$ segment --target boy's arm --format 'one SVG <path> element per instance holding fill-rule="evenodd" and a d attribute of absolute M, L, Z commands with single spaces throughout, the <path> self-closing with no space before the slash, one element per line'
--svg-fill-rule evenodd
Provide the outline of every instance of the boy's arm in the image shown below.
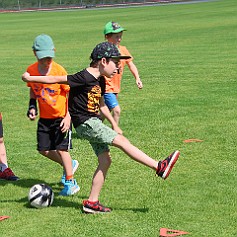
<path fill-rule="evenodd" d="M 137 68 L 135 64 L 131 61 L 127 64 L 129 68 L 129 69 L 133 75 L 136 80 L 137 87 L 140 89 L 144 88 L 143 87 L 142 81 L 140 79 L 139 73 Z"/>
<path fill-rule="evenodd" d="M 33 82 L 47 84 L 53 84 L 57 83 L 62 84 L 68 84 L 67 81 L 67 75 L 61 76 L 29 76 L 31 75 L 27 72 L 25 72 L 22 76 L 22 80 L 25 82 Z"/>
<path fill-rule="evenodd" d="M 38 115 L 37 105 L 36 98 L 36 97 L 33 90 L 32 89 L 31 87 L 30 90 L 30 94 L 29 107 L 27 113 L 27 117 L 31 120 L 35 120 L 37 115 Z"/>
<path fill-rule="evenodd" d="M 107 106 L 105 105 L 103 95 L 100 100 L 100 110 L 103 114 L 105 118 L 109 121 L 114 131 L 115 130 L 118 134 L 122 134 L 122 131 L 118 126 L 110 112 Z"/>

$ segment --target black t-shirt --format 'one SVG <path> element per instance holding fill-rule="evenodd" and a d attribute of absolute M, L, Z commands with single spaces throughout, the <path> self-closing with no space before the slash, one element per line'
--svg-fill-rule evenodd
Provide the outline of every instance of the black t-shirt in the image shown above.
<path fill-rule="evenodd" d="M 101 96 L 105 94 L 105 79 L 102 75 L 98 80 L 85 69 L 75 74 L 67 76 L 67 80 L 70 87 L 69 98 L 69 113 L 70 113 L 73 125 L 76 128 L 87 120 L 92 117 L 96 117 L 100 118 L 99 111 L 100 100 Z"/>

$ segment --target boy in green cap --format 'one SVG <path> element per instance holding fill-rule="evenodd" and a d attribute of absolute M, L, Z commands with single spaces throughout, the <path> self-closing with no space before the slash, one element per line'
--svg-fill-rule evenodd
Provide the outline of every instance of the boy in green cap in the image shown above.
<path fill-rule="evenodd" d="M 105 103 L 108 107 L 111 112 L 112 110 L 113 117 L 117 124 L 119 123 L 120 113 L 121 113 L 121 109 L 118 102 L 118 95 L 120 92 L 121 85 L 121 81 L 125 65 L 127 65 L 129 69 L 133 75 L 136 81 L 137 87 L 142 90 L 143 86 L 142 81 L 141 81 L 138 70 L 136 66 L 133 62 L 133 58 L 132 56 L 125 46 L 120 45 L 122 39 L 124 28 L 119 25 L 118 23 L 111 21 L 105 25 L 104 30 L 104 35 L 106 40 L 111 43 L 115 44 L 118 48 L 121 54 L 124 55 L 130 56 L 130 58 L 126 60 L 123 60 L 120 62 L 118 72 L 111 78 L 107 78 L 106 76 L 106 87 L 105 96 L 104 94 Z"/>
<path fill-rule="evenodd" d="M 70 86 L 69 99 L 69 110 L 73 125 L 79 138 L 88 140 L 90 143 L 98 159 L 98 165 L 93 177 L 91 191 L 88 199 L 83 201 L 83 210 L 87 213 L 104 213 L 111 212 L 111 209 L 102 205 L 99 201 L 99 196 L 109 168 L 112 162 L 109 147 L 109 145 L 117 147 L 134 160 L 154 170 L 158 176 L 164 179 L 168 177 L 174 165 L 178 159 L 180 152 L 176 151 L 163 160 L 159 161 L 154 160 L 136 147 L 130 143 L 128 139 L 122 135 L 122 131 L 118 126 L 104 102 L 103 96 L 105 91 L 105 80 L 104 76 L 111 77 L 116 73 L 120 60 L 128 59 L 130 56 L 121 56 L 120 52 L 114 44 L 108 42 L 104 42 L 97 45 L 93 50 L 90 57 L 91 62 L 89 67 L 73 75 L 55 76 L 31 76 L 27 72 L 22 75 L 22 80 L 26 82 L 54 83 L 67 84 Z M 100 116 L 101 112 L 110 123 L 112 129 L 103 123 Z"/>
<path fill-rule="evenodd" d="M 80 188 L 73 176 L 74 173 L 78 167 L 78 160 L 72 160 L 68 151 L 71 147 L 71 119 L 68 111 L 67 96 L 70 89 L 68 85 L 32 83 L 27 83 L 27 85 L 30 89 L 30 101 L 27 115 L 30 120 L 35 120 L 37 116 L 37 111 L 36 100 L 38 101 L 39 109 L 39 116 L 37 132 L 37 148 L 40 154 L 60 164 L 64 168 L 64 172 L 61 181 L 65 188 L 59 194 L 65 196 L 72 195 L 78 192 Z M 39 76 L 50 75 L 67 75 L 66 70 L 60 65 L 56 63 L 53 59 L 55 56 L 55 49 L 53 41 L 49 35 L 41 34 L 36 37 L 33 43 L 33 52 L 36 57 L 37 61 L 28 67 L 27 70 L 31 75 Z"/>

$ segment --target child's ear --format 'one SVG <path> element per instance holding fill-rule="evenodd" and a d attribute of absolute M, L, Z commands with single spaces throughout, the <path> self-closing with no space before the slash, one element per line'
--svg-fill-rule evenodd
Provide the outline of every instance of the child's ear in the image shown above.
<path fill-rule="evenodd" d="M 107 64 L 107 59 L 106 58 L 102 58 L 101 61 L 101 63 L 103 66 Z"/>

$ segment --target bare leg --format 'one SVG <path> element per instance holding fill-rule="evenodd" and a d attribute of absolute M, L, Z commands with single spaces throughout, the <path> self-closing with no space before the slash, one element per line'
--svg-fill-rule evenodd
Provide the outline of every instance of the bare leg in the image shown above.
<path fill-rule="evenodd" d="M 105 181 L 106 175 L 109 168 L 111 164 L 111 157 L 109 152 L 104 152 L 98 156 L 98 161 L 99 163 L 97 168 L 95 172 L 93 177 L 91 191 L 88 200 L 92 202 L 98 201 L 100 192 Z"/>
<path fill-rule="evenodd" d="M 111 108 L 111 112 L 116 123 L 119 124 L 120 114 L 121 114 L 121 110 L 119 105 L 115 106 L 112 110 Z M 103 122 L 105 119 L 105 118 L 102 112 L 100 115 Z"/>
<path fill-rule="evenodd" d="M 0 163 L 5 164 L 7 164 L 7 159 L 6 150 L 3 138 L 2 136 L 0 139 Z"/>
<path fill-rule="evenodd" d="M 9 180 L 11 181 L 15 181 L 19 180 L 19 176 L 18 178 L 8 166 L 8 164 L 6 150 L 3 137 L 0 137 L 0 168 L 1 174 L 0 172 L 1 179 Z"/>
<path fill-rule="evenodd" d="M 117 124 L 118 126 L 121 112 L 120 106 L 118 105 L 116 106 L 112 109 L 113 117 L 115 121 Z"/>
<path fill-rule="evenodd" d="M 67 176 L 73 176 L 73 172 L 72 161 L 71 157 L 68 151 L 57 151 L 60 156 L 60 157 L 62 161 L 63 165 L 66 175 Z"/>
<path fill-rule="evenodd" d="M 104 117 L 103 113 L 100 113 L 101 120 L 104 121 L 105 119 L 105 115 Z"/>
<path fill-rule="evenodd" d="M 40 154 L 50 159 L 51 159 L 51 160 L 56 162 L 62 166 L 63 166 L 63 162 L 61 157 L 59 153 L 55 150 L 51 150 L 49 151 L 39 151 Z"/>
<path fill-rule="evenodd" d="M 117 135 L 113 141 L 112 145 L 121 149 L 122 150 L 130 157 L 134 160 L 147 166 L 155 170 L 156 170 L 158 165 L 158 161 L 155 160 L 150 157 L 133 145 L 129 142 L 129 140 L 122 135 Z"/>

